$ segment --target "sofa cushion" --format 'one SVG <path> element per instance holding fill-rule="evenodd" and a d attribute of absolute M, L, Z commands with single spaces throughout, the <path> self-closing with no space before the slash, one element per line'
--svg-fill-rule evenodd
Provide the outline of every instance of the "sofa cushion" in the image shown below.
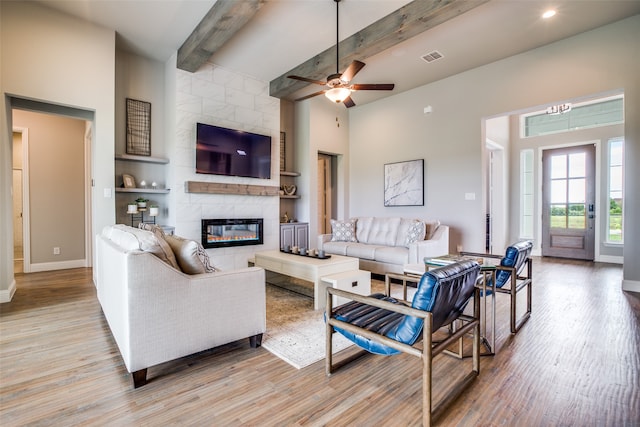
<path fill-rule="evenodd" d="M 346 221 L 340 221 L 331 219 L 332 233 L 332 242 L 356 242 L 356 219 L 350 219 Z"/>
<path fill-rule="evenodd" d="M 390 264 L 403 265 L 408 263 L 409 259 L 409 250 L 401 245 L 396 247 L 378 247 L 375 252 L 375 261 Z"/>
<path fill-rule="evenodd" d="M 159 226 L 155 228 L 160 229 L 153 232 L 148 230 L 138 229 L 122 224 L 116 224 L 103 230 L 103 234 L 115 243 L 127 250 L 140 250 L 151 253 L 174 268 L 178 270 L 180 269 L 175 257 L 171 248 L 162 236 L 164 234 Z"/>
<path fill-rule="evenodd" d="M 395 246 L 398 230 L 401 220 L 400 218 L 376 218 L 373 219 L 366 243 L 368 244 L 388 246 Z"/>
<path fill-rule="evenodd" d="M 323 243 L 323 249 L 326 253 L 340 255 L 346 255 L 347 249 L 349 245 L 354 243 L 344 242 L 336 242 L 331 241 Z"/>
<path fill-rule="evenodd" d="M 375 259 L 375 254 L 377 249 L 382 246 L 376 245 L 367 244 L 359 243 L 354 244 L 350 244 L 347 248 L 346 255 L 350 257 L 357 257 L 357 258 L 373 260 Z"/>
<path fill-rule="evenodd" d="M 354 219 L 357 221 L 356 226 L 356 237 L 358 242 L 364 243 L 368 243 L 368 236 L 371 229 L 371 226 L 373 219 L 372 217 L 359 217 Z"/>
<path fill-rule="evenodd" d="M 425 240 L 426 232 L 426 224 L 422 221 L 416 220 L 409 228 L 406 233 L 405 241 L 403 246 L 408 247 L 412 243 L 420 241 Z"/>
<path fill-rule="evenodd" d="M 182 271 L 187 274 L 198 274 L 209 273 L 217 271 L 215 267 L 211 265 L 210 259 L 204 247 L 198 242 L 173 235 L 169 235 L 164 238 L 171 248 Z"/>

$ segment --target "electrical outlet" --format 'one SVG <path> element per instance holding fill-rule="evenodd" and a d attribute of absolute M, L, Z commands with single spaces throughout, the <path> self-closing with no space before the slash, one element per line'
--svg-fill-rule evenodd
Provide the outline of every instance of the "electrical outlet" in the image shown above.
<path fill-rule="evenodd" d="M 53 254 L 56 255 L 60 255 L 60 247 L 54 247 L 53 250 Z"/>

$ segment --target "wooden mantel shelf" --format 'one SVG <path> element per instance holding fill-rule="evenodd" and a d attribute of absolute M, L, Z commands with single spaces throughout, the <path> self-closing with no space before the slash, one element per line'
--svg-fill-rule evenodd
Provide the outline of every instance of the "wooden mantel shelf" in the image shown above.
<path fill-rule="evenodd" d="M 185 193 L 226 194 L 259 196 L 279 196 L 279 187 L 274 186 L 239 184 L 186 181 L 185 184 Z"/>

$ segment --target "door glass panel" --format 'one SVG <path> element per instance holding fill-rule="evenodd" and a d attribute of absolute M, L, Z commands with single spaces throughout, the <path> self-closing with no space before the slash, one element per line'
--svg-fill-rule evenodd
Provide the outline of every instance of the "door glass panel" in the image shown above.
<path fill-rule="evenodd" d="M 551 157 L 551 179 L 566 178 L 567 176 L 567 170 L 566 172 L 567 165 L 567 155 L 556 155 Z"/>
<path fill-rule="evenodd" d="M 583 177 L 579 179 L 572 179 L 568 181 L 569 189 L 569 203 L 585 203 L 586 181 Z"/>
<path fill-rule="evenodd" d="M 570 204 L 569 207 L 568 228 L 577 229 L 586 229 L 586 219 L 585 204 Z"/>
<path fill-rule="evenodd" d="M 551 203 L 566 203 L 567 201 L 566 194 L 567 196 L 566 185 L 566 181 L 564 180 L 551 181 L 551 200 L 550 198 Z"/>
<path fill-rule="evenodd" d="M 586 173 L 586 153 L 577 153 L 569 155 L 569 177 L 585 177 Z"/>
<path fill-rule="evenodd" d="M 567 228 L 567 216 L 566 207 L 565 203 L 560 205 L 550 205 L 550 224 L 551 228 Z"/>

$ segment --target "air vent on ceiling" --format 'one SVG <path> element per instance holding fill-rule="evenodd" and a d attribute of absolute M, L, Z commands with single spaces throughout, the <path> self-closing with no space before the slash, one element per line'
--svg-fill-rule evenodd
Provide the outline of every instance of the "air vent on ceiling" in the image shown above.
<path fill-rule="evenodd" d="M 426 54 L 421 57 L 425 62 L 430 63 L 439 59 L 443 58 L 443 56 L 440 52 L 436 51 L 429 52 L 431 53 Z"/>

